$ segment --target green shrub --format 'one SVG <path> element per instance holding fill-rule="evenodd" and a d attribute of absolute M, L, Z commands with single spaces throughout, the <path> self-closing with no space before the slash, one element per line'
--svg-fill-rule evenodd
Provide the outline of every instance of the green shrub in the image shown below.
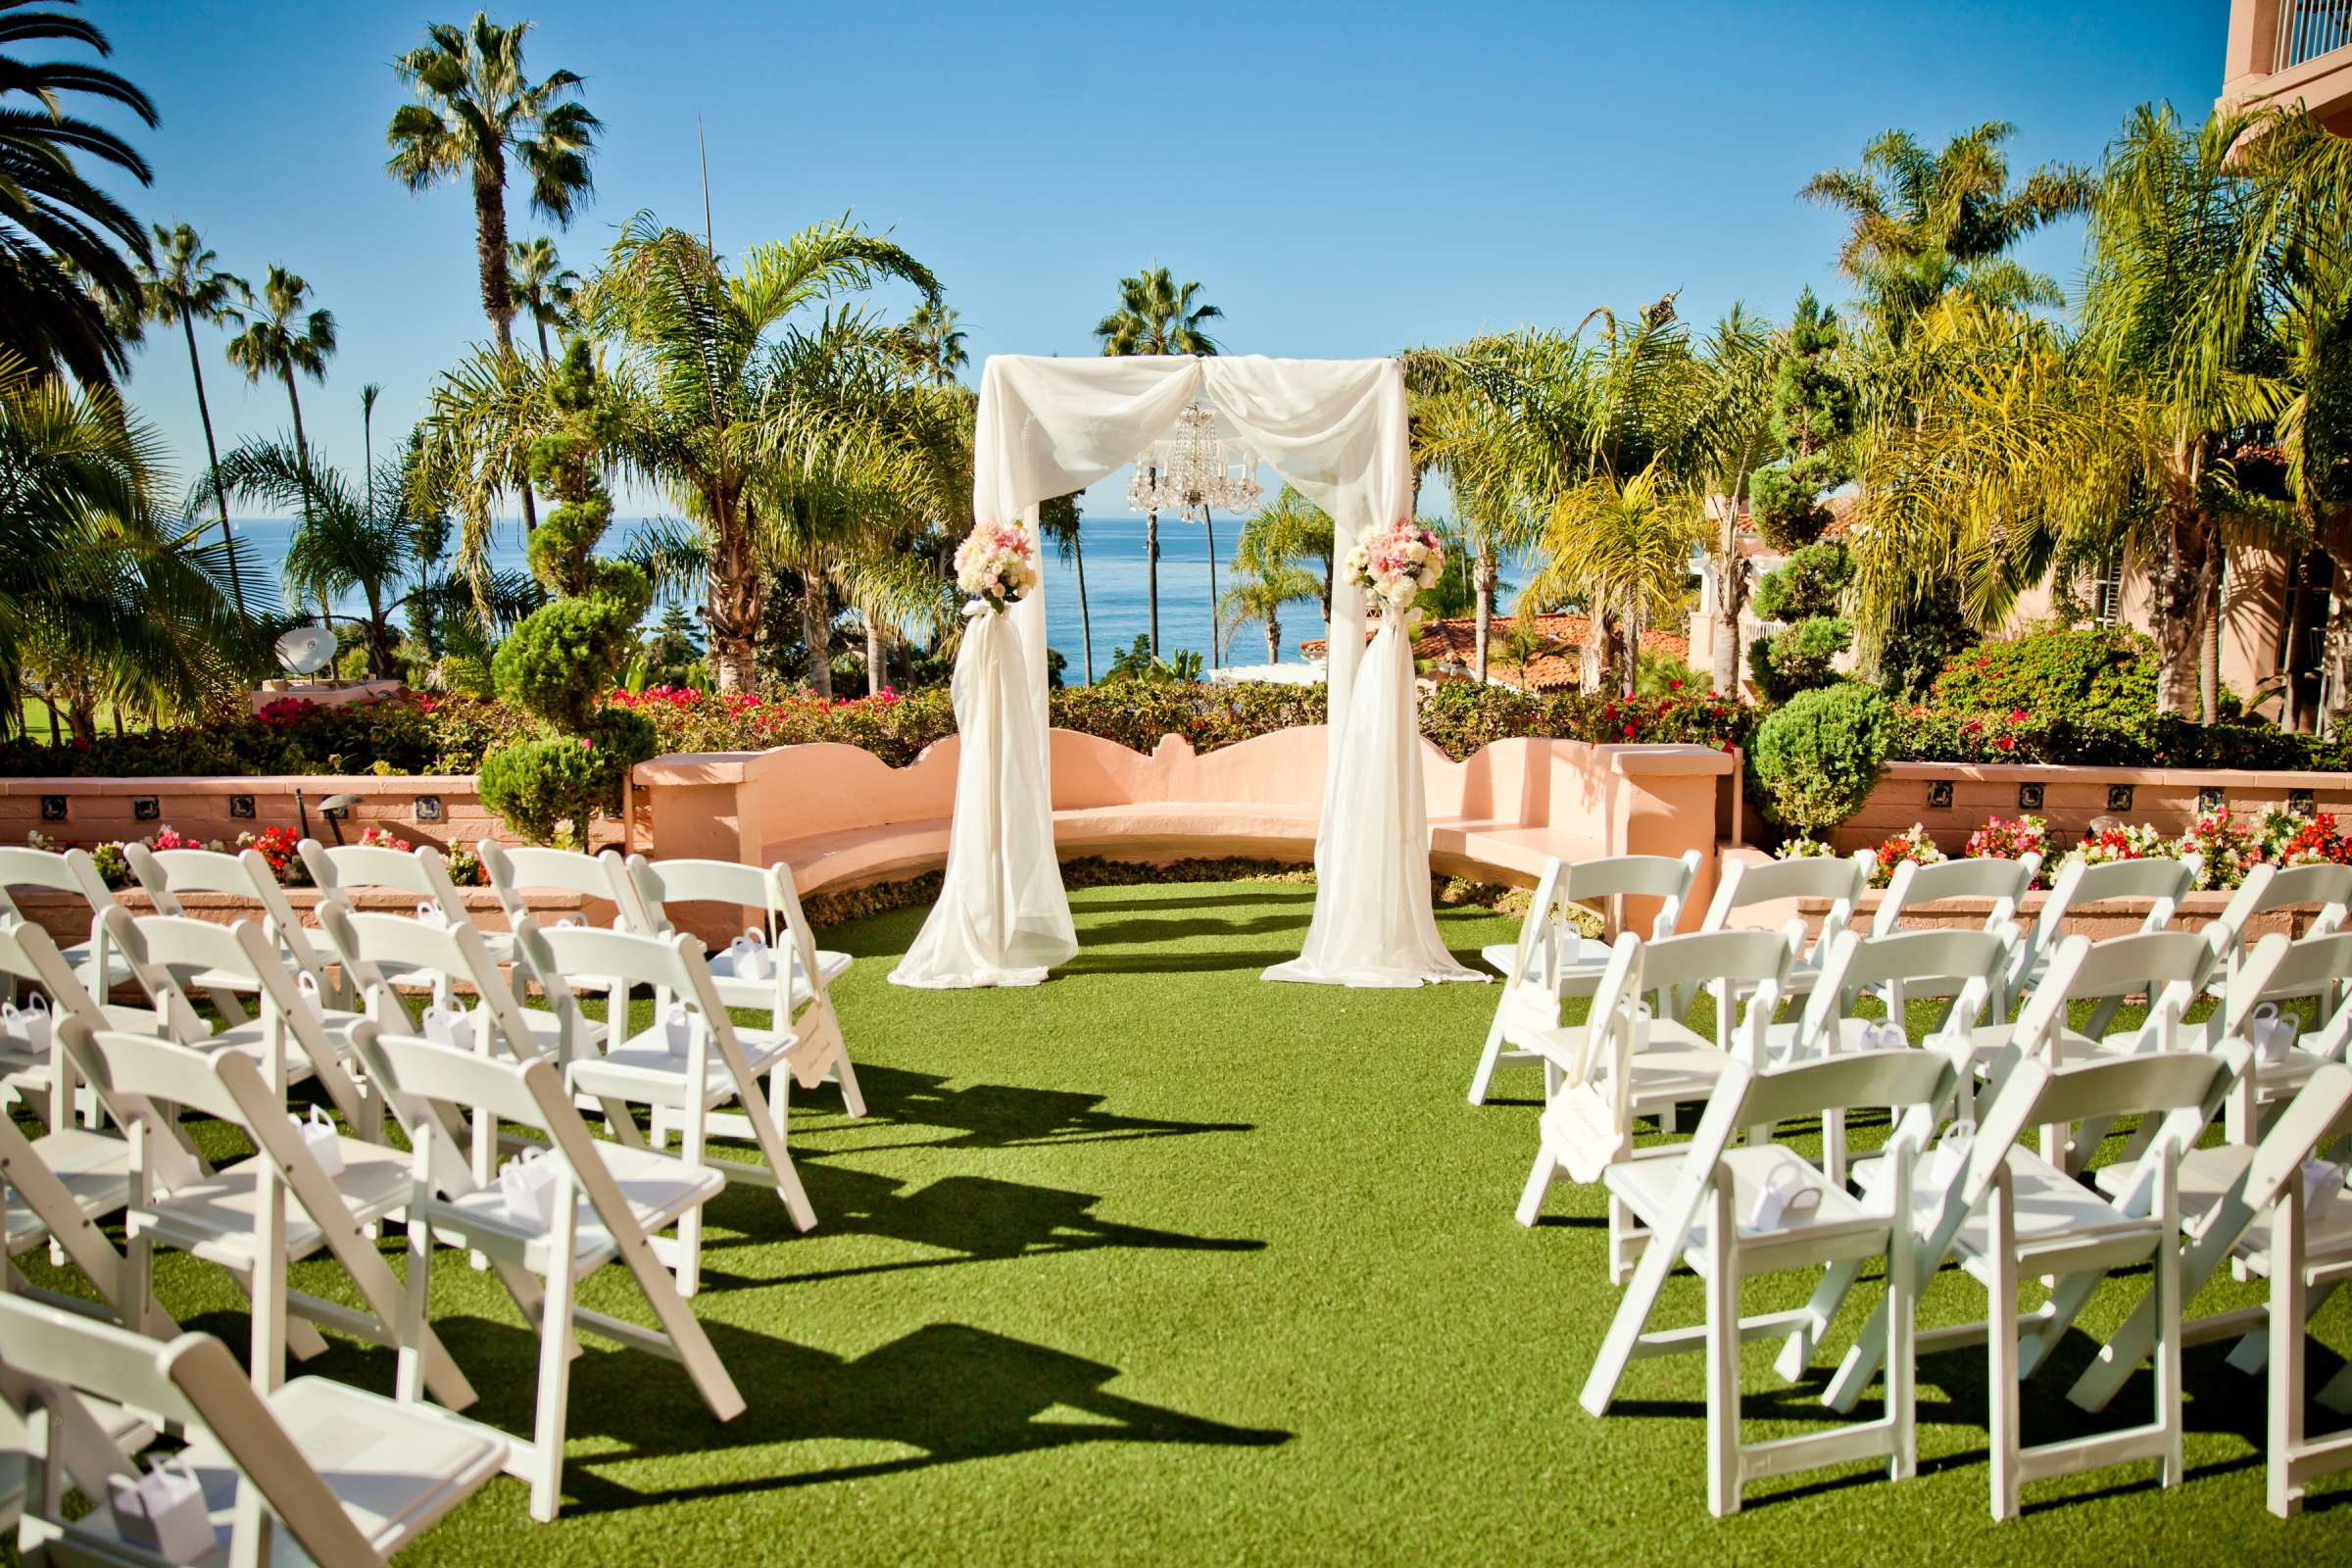
<path fill-rule="evenodd" d="M 1803 547 L 1759 581 L 1752 602 L 1753 612 L 1761 619 L 1794 622 L 1808 617 L 1837 615 L 1843 595 L 1854 580 L 1855 568 L 1851 555 L 1842 545 L 1828 543 Z"/>
<path fill-rule="evenodd" d="M 584 732 L 612 683 L 613 675 L 635 647 L 634 624 L 625 605 L 598 597 L 558 600 L 528 615 L 499 647 L 492 665 L 500 697 L 555 727 L 575 735 Z"/>
<path fill-rule="evenodd" d="M 500 748 L 484 760 L 477 783 L 484 805 L 500 815 L 509 828 L 536 843 L 554 842 L 567 830 L 575 845 L 584 839 L 584 830 L 599 806 L 607 801 L 608 770 L 587 737 L 521 740 Z"/>
<path fill-rule="evenodd" d="M 2134 630 L 2118 627 L 2034 633 L 2007 641 L 1982 643 L 1949 659 L 1932 686 L 1932 702 L 1936 707 L 1963 712 L 2042 712 L 2095 722 L 2131 725 L 2148 724 L 2156 710 L 2156 661 L 2153 641 Z"/>
<path fill-rule="evenodd" d="M 1780 824 L 1813 836 L 1826 831 L 1858 810 L 1885 767 L 1891 729 L 1889 704 L 1874 687 L 1848 681 L 1801 693 L 1769 714 L 1756 728 L 1749 755 L 1752 775 L 1769 818 Z"/>
<path fill-rule="evenodd" d="M 1749 647 L 1749 668 L 1760 693 L 1769 705 L 1785 702 L 1803 691 L 1831 684 L 1840 679 L 1833 662 L 1853 644 L 1852 622 L 1838 616 L 1812 616 L 1780 630 L 1758 636 Z"/>

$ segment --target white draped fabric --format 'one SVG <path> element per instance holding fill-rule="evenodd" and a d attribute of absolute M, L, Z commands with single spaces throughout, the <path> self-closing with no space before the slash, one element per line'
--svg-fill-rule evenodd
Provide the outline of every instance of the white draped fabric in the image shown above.
<path fill-rule="evenodd" d="M 1334 517 L 1342 551 L 1365 526 L 1406 515 L 1412 493 L 1404 389 L 1396 362 L 1165 357 L 1064 359 L 994 356 L 985 365 L 976 425 L 974 514 L 981 520 L 1023 518 L 1036 544 L 1038 504 L 1107 476 L 1171 428 L 1180 410 L 1198 397 L 1214 406 L 1235 434 Z M 905 984 L 942 987 L 999 983 L 1066 957 L 1071 924 L 1051 843 L 1045 618 L 1042 589 L 1008 611 L 984 656 L 968 633 L 954 688 L 963 748 L 944 888 L 919 939 L 892 978 Z M 1270 978 L 1385 986 L 1476 975 L 1454 964 L 1439 940 L 1429 906 L 1427 844 L 1409 648 L 1400 635 L 1385 633 L 1360 692 L 1366 606 L 1354 582 L 1334 582 L 1329 646 L 1330 746 L 1314 917 L 1303 956 L 1267 972 Z M 966 676 L 966 665 L 985 656 L 1024 671 L 1019 683 Z M 1003 691 L 1003 707 L 972 720 L 967 698 Z M 1014 760 L 988 754 L 1016 746 L 1030 755 Z M 1013 798 L 1022 779 L 1035 781 L 1031 797 Z"/>

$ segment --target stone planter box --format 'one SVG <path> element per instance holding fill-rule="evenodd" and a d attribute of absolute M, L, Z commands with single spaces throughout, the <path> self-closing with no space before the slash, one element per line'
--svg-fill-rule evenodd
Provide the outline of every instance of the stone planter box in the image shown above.
<path fill-rule="evenodd" d="M 2078 842 L 2096 816 L 2150 823 L 2169 835 L 2185 831 L 2200 808 L 2200 799 L 2230 806 L 2234 813 L 2254 816 L 2270 805 L 2352 818 L 2352 773 L 2104 767 L 1904 761 L 1891 763 L 1860 810 L 1833 833 L 1833 845 L 1840 854 L 1875 846 L 1917 823 L 1948 854 L 1958 855 L 1973 832 L 1991 816 L 2038 815 L 2046 820 L 2054 849 Z"/>

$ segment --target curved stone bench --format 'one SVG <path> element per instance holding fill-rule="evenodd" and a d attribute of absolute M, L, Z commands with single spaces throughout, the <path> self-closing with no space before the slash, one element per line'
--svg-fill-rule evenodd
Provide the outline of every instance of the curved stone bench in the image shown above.
<path fill-rule="evenodd" d="M 660 758 L 635 769 L 640 849 L 658 857 L 700 857 L 791 865 L 804 895 L 908 877 L 942 866 L 946 857 L 959 741 L 950 736 L 900 769 L 856 747 L 828 744 Z M 1548 858 L 1701 850 L 1701 884 L 1690 904 L 1694 918 L 1713 883 L 1716 846 L 1739 836 L 1737 758 L 1697 746 L 1597 746 L 1564 740 L 1506 740 L 1456 763 L 1425 741 L 1422 761 L 1433 868 L 1481 880 L 1532 884 Z M 1169 734 L 1147 756 L 1098 737 L 1057 729 L 1050 735 L 1055 847 L 1066 858 L 1093 856 L 1150 863 L 1227 857 L 1310 862 L 1321 809 L 1327 731 L 1305 725 L 1203 754 Z"/>

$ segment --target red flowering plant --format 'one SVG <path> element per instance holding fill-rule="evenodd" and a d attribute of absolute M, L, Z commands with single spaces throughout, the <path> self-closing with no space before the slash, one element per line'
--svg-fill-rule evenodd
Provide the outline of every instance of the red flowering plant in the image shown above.
<path fill-rule="evenodd" d="M 390 829 L 377 825 L 365 828 L 358 841 L 362 846 L 384 848 L 403 854 L 409 853 L 413 848 L 412 844 L 394 834 Z"/>
<path fill-rule="evenodd" d="M 250 849 L 260 853 L 278 884 L 288 886 L 309 886 L 309 872 L 298 853 L 299 838 L 294 830 L 282 826 L 266 829 L 241 833 L 236 842 L 239 851 Z"/>
<path fill-rule="evenodd" d="M 1915 823 L 1911 828 L 1888 838 L 1877 848 L 1868 884 L 1875 888 L 1885 888 L 1890 884 L 1896 867 L 1906 861 L 1921 865 L 1930 865 L 1945 861 L 1946 856 L 1925 831 L 1924 825 Z"/>
<path fill-rule="evenodd" d="M 1966 858 L 1991 858 L 2019 860 L 2031 854 L 2047 859 L 2047 822 L 2039 816 L 2022 814 L 2009 820 L 1993 816 L 1972 834 L 1963 852 Z M 2046 887 L 2050 884 L 2045 863 L 2035 874 L 2032 886 Z"/>
<path fill-rule="evenodd" d="M 2278 849 L 2275 859 L 2283 867 L 2328 863 L 2352 863 L 2352 841 L 2339 832 L 2335 817 L 2329 813 L 2320 813 L 2305 820 Z"/>

